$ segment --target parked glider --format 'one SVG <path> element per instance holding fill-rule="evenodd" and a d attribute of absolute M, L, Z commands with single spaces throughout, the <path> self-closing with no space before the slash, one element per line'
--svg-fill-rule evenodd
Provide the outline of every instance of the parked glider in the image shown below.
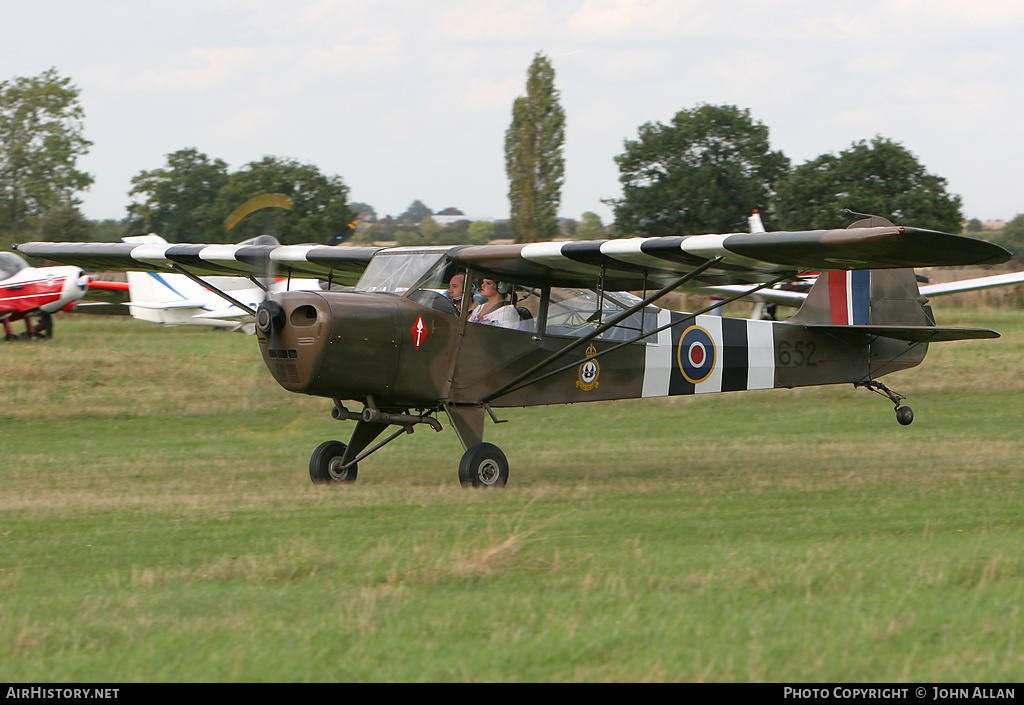
<path fill-rule="evenodd" d="M 333 418 L 356 421 L 348 443 L 327 440 L 312 453 L 309 472 L 314 482 L 346 482 L 356 479 L 359 460 L 422 423 L 441 431 L 437 416 L 445 411 L 465 450 L 458 471 L 463 486 L 502 486 L 510 471 L 504 452 L 484 440 L 485 418 L 497 421 L 494 408 L 616 399 L 852 383 L 890 398 L 903 425 L 914 417 L 901 396 L 877 380 L 882 376 L 920 364 L 930 342 L 999 337 L 989 329 L 938 327 L 918 288 L 912 267 L 992 264 L 1007 261 L 1011 254 L 995 244 L 962 236 L 899 226 L 873 219 L 840 230 L 703 235 L 578 242 L 407 248 L 301 245 L 166 245 L 31 243 L 17 247 L 26 254 L 95 269 L 129 269 L 209 275 L 266 276 L 271 270 L 355 285 L 355 291 L 289 291 L 268 296 L 255 312 L 260 352 L 274 377 L 286 390 L 334 399 Z M 688 283 L 741 285 L 746 296 L 809 272 L 823 272 L 795 317 L 780 323 L 663 310 L 653 305 L 664 295 Z M 466 285 L 457 306 L 446 295 L 453 276 L 461 273 L 467 283 L 485 277 L 488 302 L 504 290 L 505 302 L 526 314 L 514 328 L 473 323 L 473 287 Z M 354 402 L 363 408 L 351 412 L 345 404 Z M 392 425 L 398 429 L 376 441 Z"/>

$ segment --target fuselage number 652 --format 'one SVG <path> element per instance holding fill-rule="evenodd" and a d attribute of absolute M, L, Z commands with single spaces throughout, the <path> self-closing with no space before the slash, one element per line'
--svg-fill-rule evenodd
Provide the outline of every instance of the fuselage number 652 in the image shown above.
<path fill-rule="evenodd" d="M 778 346 L 778 363 L 784 366 L 817 366 L 818 360 L 814 358 L 815 349 L 815 345 L 813 341 L 781 341 Z"/>

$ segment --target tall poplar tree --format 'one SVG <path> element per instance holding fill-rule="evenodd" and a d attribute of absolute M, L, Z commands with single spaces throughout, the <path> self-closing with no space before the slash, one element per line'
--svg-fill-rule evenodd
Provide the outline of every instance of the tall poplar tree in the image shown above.
<path fill-rule="evenodd" d="M 513 106 L 512 122 L 506 133 L 505 145 L 506 169 L 509 180 L 510 224 L 516 242 L 528 242 L 554 239 L 558 232 L 557 213 L 560 203 L 564 172 L 564 158 L 562 152 L 564 142 L 565 116 L 559 101 L 559 93 L 554 84 L 554 70 L 549 59 L 538 51 L 529 69 L 527 81 L 527 94 L 516 99 Z"/>

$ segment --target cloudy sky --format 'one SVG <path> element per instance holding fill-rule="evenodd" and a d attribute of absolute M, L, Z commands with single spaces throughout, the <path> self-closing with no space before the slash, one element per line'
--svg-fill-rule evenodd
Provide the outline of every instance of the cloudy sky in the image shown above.
<path fill-rule="evenodd" d="M 601 201 L 621 196 L 615 157 L 645 122 L 668 122 L 676 112 L 704 103 L 737 105 L 769 127 L 772 145 L 798 164 L 879 134 L 901 143 L 963 199 L 965 217 L 1006 220 L 1024 211 L 1024 2 L 1017 0 L 383 0 L 33 0 L 0 0 L 0 80 L 39 74 L 52 66 L 78 86 L 91 150 L 78 164 L 96 179 L 82 199 L 87 218 L 124 218 L 132 176 L 164 166 L 166 154 L 189 146 L 226 161 L 233 171 L 266 155 L 292 158 L 344 179 L 352 200 L 371 204 L 379 215 L 399 215 L 417 198 L 436 211 L 453 205 L 473 217 L 508 217 L 503 144 L 514 98 L 524 93 L 527 68 L 538 50 L 551 58 L 567 119 L 566 170 L 561 215 L 574 218 L 593 210 L 609 223 L 612 210 Z"/>

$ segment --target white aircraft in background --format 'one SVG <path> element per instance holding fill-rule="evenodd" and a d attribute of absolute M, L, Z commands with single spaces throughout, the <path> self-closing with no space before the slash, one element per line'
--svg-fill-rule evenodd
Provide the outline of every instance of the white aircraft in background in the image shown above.
<path fill-rule="evenodd" d="M 229 302 L 219 294 L 181 274 L 128 271 L 127 275 L 130 299 L 127 304 L 130 314 L 136 319 L 171 326 L 197 325 L 241 331 L 250 335 L 255 332 L 255 320 L 251 312 Z M 254 311 L 268 294 L 250 279 L 243 277 L 206 277 L 208 283 Z M 273 280 L 269 290 L 273 293 L 291 290 L 321 290 L 319 283 L 313 279 Z M 167 244 L 166 239 L 154 234 L 121 238 L 126 243 L 161 245 Z"/>

